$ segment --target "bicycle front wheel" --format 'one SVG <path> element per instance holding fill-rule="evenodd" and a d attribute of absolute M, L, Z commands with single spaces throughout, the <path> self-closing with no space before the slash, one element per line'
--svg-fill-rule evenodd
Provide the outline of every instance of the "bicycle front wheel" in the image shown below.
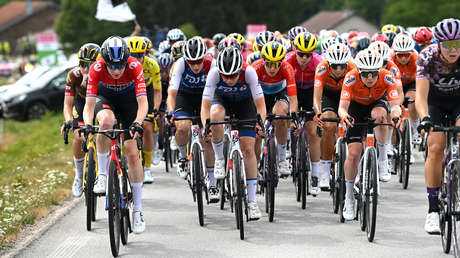
<path fill-rule="evenodd" d="M 234 153 L 232 159 L 233 165 L 232 163 L 234 174 L 234 184 L 236 187 L 236 191 L 235 212 L 237 227 L 239 229 L 240 235 L 240 239 L 244 241 L 244 236 L 243 213 L 243 201 L 245 193 L 244 192 L 244 184 L 242 175 L 241 160 L 239 153 L 235 152 Z"/>
<path fill-rule="evenodd" d="M 118 167 L 116 162 L 112 160 L 109 167 L 107 196 L 108 200 L 108 215 L 109 231 L 111 251 L 113 256 L 118 256 L 120 243 L 121 229 L 121 217 L 120 210 L 121 212 L 120 201 L 120 190 L 118 176 Z"/>
<path fill-rule="evenodd" d="M 343 216 L 343 212 L 344 206 L 346 187 L 345 183 L 344 166 L 346 152 L 345 147 L 345 143 L 343 142 L 344 138 L 340 138 L 337 143 L 338 144 L 336 156 L 335 166 L 335 170 L 337 174 L 337 180 L 335 184 L 335 190 L 334 188 L 335 195 L 334 212 L 339 214 L 341 223 L 344 223 L 345 220 Z"/>
<path fill-rule="evenodd" d="M 371 242 L 373 241 L 375 235 L 376 225 L 378 194 L 378 188 L 377 156 L 376 151 L 374 148 L 370 148 L 368 154 L 366 167 L 367 173 L 367 180 L 365 191 L 365 195 L 366 203 L 365 201 L 366 219 L 366 229 L 368 241 Z"/>
<path fill-rule="evenodd" d="M 95 180 L 95 161 L 94 156 L 95 158 L 95 153 L 94 148 L 90 147 L 87 154 L 87 161 L 85 169 L 85 194 L 87 214 L 86 215 L 86 222 L 87 230 L 90 231 L 91 229 L 91 225 L 92 221 L 95 221 L 95 217 L 97 205 L 97 197 L 93 191 L 93 188 Z"/>
<path fill-rule="evenodd" d="M 269 222 L 273 222 L 274 217 L 275 203 L 275 197 L 276 179 L 276 175 L 277 165 L 276 158 L 277 156 L 275 142 L 274 140 L 270 140 L 268 144 L 269 144 L 268 156 L 267 183 L 267 193 L 266 191 L 267 196 L 266 201 L 267 199 L 269 218 Z"/>
<path fill-rule="evenodd" d="M 202 169 L 202 162 L 201 157 L 200 148 L 198 144 L 194 144 L 192 152 L 193 164 L 193 172 L 192 170 L 193 176 L 194 188 L 196 196 L 198 212 L 199 222 L 200 226 L 204 226 L 203 201 L 203 196 L 202 174 L 203 176 Z"/>
<path fill-rule="evenodd" d="M 401 162 L 401 181 L 403 188 L 403 189 L 407 189 L 409 181 L 410 158 L 411 156 L 411 144 L 410 129 L 411 131 L 410 121 L 407 119 L 405 119 L 405 124 L 403 132 L 403 148 L 404 152 L 402 154 L 402 160 L 405 162 Z"/>
<path fill-rule="evenodd" d="M 308 167 L 309 159 L 308 150 L 306 146 L 306 137 L 305 133 L 301 133 L 300 137 L 299 148 L 299 160 L 298 173 L 300 176 L 300 186 L 301 192 L 300 190 L 301 196 L 301 208 L 304 209 L 306 208 L 307 185 L 308 171 Z"/>
<path fill-rule="evenodd" d="M 226 187 L 226 184 L 229 184 L 228 180 L 228 173 L 226 173 L 226 177 L 224 179 L 220 180 L 220 195 L 221 199 L 220 200 L 220 209 L 223 210 L 224 208 L 226 199 L 229 199 L 228 194 L 230 191 L 229 187 Z M 223 145 L 223 151 L 225 163 L 225 168 L 227 171 L 228 166 L 227 162 L 228 162 L 229 139 L 226 135 L 225 135 L 224 134 Z"/>
<path fill-rule="evenodd" d="M 121 204 L 121 241 L 123 245 L 126 245 L 128 241 L 128 237 L 130 230 L 130 224 L 129 205 L 132 200 L 132 198 L 129 186 L 129 181 L 127 171 L 127 161 L 124 155 L 121 159 L 120 166 L 122 169 L 121 184 L 122 182 L 122 196 L 123 198 Z"/>

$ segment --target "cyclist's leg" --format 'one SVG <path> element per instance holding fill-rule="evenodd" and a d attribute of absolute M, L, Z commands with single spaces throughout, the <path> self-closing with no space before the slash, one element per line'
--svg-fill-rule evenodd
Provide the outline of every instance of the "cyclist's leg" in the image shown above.
<path fill-rule="evenodd" d="M 225 177 L 225 158 L 223 152 L 223 140 L 224 130 L 222 125 L 215 125 L 211 126 L 212 134 L 212 140 L 211 138 L 213 153 L 214 151 L 214 171 L 212 174 L 216 176 L 219 180 Z M 211 122 L 223 121 L 226 113 L 225 105 L 222 99 L 221 99 L 216 96 L 216 99 L 213 101 L 210 112 L 210 118 Z"/>
<path fill-rule="evenodd" d="M 175 124 L 176 130 L 175 135 L 175 139 L 177 144 L 179 148 L 179 159 L 187 159 L 187 144 L 189 140 L 189 134 L 191 122 L 186 120 L 182 121 L 176 121 Z M 182 116 L 190 117 L 193 113 L 194 108 L 192 102 L 191 104 L 191 99 L 198 96 L 188 96 L 184 94 L 178 94 L 176 98 L 176 104 L 175 117 L 184 117 Z"/>
<path fill-rule="evenodd" d="M 374 130 L 375 133 L 376 145 L 378 149 L 378 165 L 379 179 L 385 182 L 391 180 L 391 173 L 389 172 L 388 155 L 388 147 L 391 143 L 388 142 L 389 136 L 389 126 L 377 126 Z M 371 117 L 374 118 L 376 123 L 387 123 L 389 110 L 387 100 L 381 99 L 375 102 L 369 107 L 371 111 Z"/>
<path fill-rule="evenodd" d="M 288 126 L 290 121 L 282 120 L 274 120 L 273 123 L 275 130 L 275 134 L 277 142 L 277 147 L 279 163 L 278 162 L 280 174 L 284 175 L 288 175 L 290 174 L 288 161 L 286 159 L 286 151 L 288 130 Z M 280 94 L 276 99 L 275 103 L 273 107 L 272 113 L 276 115 L 283 116 L 287 115 L 289 111 L 289 101 L 287 97 L 284 93 Z"/>
<path fill-rule="evenodd" d="M 75 100 L 74 112 L 73 125 L 74 136 L 72 146 L 74 159 L 75 171 L 75 176 L 73 185 L 72 189 L 74 196 L 78 197 L 82 195 L 83 193 L 82 185 L 83 181 L 84 158 L 85 154 L 81 149 L 81 145 L 84 139 L 83 135 L 79 136 L 79 126 L 84 126 L 83 118 L 82 113 L 83 113 L 84 99 L 81 103 L 76 97 Z"/>
<path fill-rule="evenodd" d="M 416 128 L 417 128 L 419 121 L 417 113 L 415 106 L 415 103 L 412 103 L 408 105 L 409 113 L 409 117 L 411 124 L 412 130 L 415 134 L 417 132 Z M 415 90 L 416 89 L 407 91 L 406 96 L 413 100 L 415 99 Z"/>

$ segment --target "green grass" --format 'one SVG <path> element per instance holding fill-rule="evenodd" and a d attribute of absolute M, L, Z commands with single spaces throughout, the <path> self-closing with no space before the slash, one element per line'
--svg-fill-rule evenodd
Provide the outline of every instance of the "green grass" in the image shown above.
<path fill-rule="evenodd" d="M 5 248 L 21 227 L 27 224 L 33 224 L 35 219 L 45 215 L 51 206 L 57 204 L 70 196 L 70 188 L 73 177 L 73 166 L 71 145 L 65 147 L 60 132 L 60 124 L 63 119 L 62 115 L 47 114 L 44 118 L 38 121 L 23 122 L 11 121 L 4 121 L 4 127 L 5 135 L 14 139 L 0 154 L 0 249 Z"/>

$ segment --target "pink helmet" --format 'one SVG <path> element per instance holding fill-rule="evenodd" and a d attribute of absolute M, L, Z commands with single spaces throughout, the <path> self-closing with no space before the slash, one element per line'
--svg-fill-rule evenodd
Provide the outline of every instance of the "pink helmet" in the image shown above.
<path fill-rule="evenodd" d="M 460 39 L 460 20 L 451 18 L 447 19 L 445 19 L 437 23 L 437 24 L 434 29 L 434 35 L 437 40 L 437 41 L 441 42 L 451 40 L 455 40 Z"/>

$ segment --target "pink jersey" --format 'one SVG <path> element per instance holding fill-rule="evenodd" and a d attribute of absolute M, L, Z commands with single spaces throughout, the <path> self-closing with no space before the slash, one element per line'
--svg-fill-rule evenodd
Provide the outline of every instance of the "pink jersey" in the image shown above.
<path fill-rule="evenodd" d="M 287 62 L 292 66 L 294 70 L 297 89 L 311 89 L 314 85 L 314 81 L 316 68 L 321 61 L 322 61 L 322 57 L 314 52 L 313 53 L 313 57 L 307 65 L 303 71 L 297 61 L 295 51 L 290 51 L 292 52 L 287 53 L 285 60 Z"/>

